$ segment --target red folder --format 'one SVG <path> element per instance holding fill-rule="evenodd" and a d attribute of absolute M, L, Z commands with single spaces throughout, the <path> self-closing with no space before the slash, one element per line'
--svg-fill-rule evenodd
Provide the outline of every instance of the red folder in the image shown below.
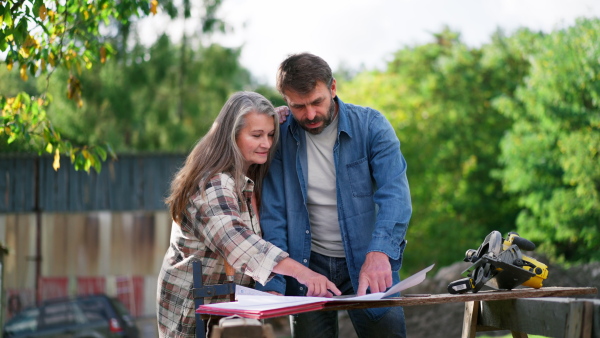
<path fill-rule="evenodd" d="M 204 306 L 206 305 L 200 306 L 197 310 L 198 313 L 223 316 L 237 315 L 245 318 L 260 319 L 264 319 L 300 313 L 319 310 L 323 309 L 325 302 L 318 302 L 316 303 L 311 303 L 294 306 L 277 308 L 273 309 L 265 310 L 239 309 L 220 309 Z"/>

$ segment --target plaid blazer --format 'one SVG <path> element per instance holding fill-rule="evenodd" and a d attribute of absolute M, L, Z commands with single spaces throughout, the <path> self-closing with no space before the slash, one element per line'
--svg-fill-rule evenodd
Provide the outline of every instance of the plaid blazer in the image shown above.
<path fill-rule="evenodd" d="M 280 249 L 262 239 L 260 225 L 250 202 L 255 184 L 247 177 L 242 196 L 237 196 L 233 178 L 227 173 L 221 173 L 211 178 L 203 189 L 199 189 L 190 199 L 187 209 L 187 214 L 183 216 L 181 224 L 173 222 L 171 230 L 170 245 L 165 255 L 158 279 L 157 306 L 157 318 L 160 337 L 195 337 L 195 312 L 192 292 L 193 284 L 192 261 L 197 260 L 202 262 L 204 285 L 224 283 L 226 279 L 223 257 L 227 257 L 227 261 L 236 271 L 234 282 L 239 285 L 254 286 L 254 280 L 264 284 L 274 276 L 271 269 L 289 255 Z M 205 304 L 228 300 L 228 296 L 205 298 Z"/>

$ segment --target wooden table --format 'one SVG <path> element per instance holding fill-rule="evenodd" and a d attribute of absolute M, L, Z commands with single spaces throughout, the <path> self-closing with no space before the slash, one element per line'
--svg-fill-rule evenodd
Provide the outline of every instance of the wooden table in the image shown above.
<path fill-rule="evenodd" d="M 597 289 L 593 287 L 544 287 L 539 289 L 527 288 L 520 288 L 508 291 L 502 290 L 490 290 L 455 295 L 449 294 L 434 294 L 422 297 L 402 297 L 372 302 L 366 301 L 349 303 L 332 301 L 327 303 L 323 310 L 344 310 L 380 307 L 428 305 L 457 302 L 465 302 L 465 308 L 462 338 L 473 338 L 478 331 L 503 330 L 509 330 L 513 333 L 513 337 L 527 337 L 526 333 L 543 335 L 555 337 L 600 338 L 600 300 L 571 298 L 567 299 L 558 297 L 570 297 L 597 294 Z"/>

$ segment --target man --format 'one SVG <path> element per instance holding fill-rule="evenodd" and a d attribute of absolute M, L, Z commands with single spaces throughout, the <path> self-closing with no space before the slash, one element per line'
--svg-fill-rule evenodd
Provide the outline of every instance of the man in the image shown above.
<path fill-rule="evenodd" d="M 345 294 L 359 294 L 382 292 L 399 281 L 399 271 L 406 242 L 405 236 L 412 209 L 406 173 L 406 163 L 400 151 L 400 144 L 391 125 L 381 113 L 372 109 L 343 103 L 337 96 L 336 82 L 327 63 L 318 56 L 305 53 L 289 56 L 280 66 L 277 77 L 277 87 L 294 116 L 280 125 L 280 140 L 269 173 L 264 183 L 260 220 L 265 239 L 289 253 L 291 257 L 330 279 Z M 401 307 L 348 310 L 357 334 L 361 337 L 406 337 L 404 315 Z M 292 330 L 295 337 L 336 337 L 338 333 L 337 312 L 323 311 L 292 316 Z M 288 295 L 305 295 L 306 287 L 291 279 L 278 276 L 264 286 L 257 285 L 261 290 Z"/>

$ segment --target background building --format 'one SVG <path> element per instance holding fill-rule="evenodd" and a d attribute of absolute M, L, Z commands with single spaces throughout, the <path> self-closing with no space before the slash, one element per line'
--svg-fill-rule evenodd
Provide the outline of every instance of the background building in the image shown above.
<path fill-rule="evenodd" d="M 66 158 L 57 172 L 52 167 L 52 158 L 18 155 L 0 156 L 0 242 L 9 251 L 4 257 L 4 319 L 8 319 L 20 310 L 42 300 L 69 295 L 104 293 L 119 298 L 136 317 L 154 318 L 157 276 L 169 240 L 171 219 L 163 202 L 173 173 L 185 158 L 181 155 L 120 155 L 118 160 L 105 162 L 101 173 L 75 171 Z"/>

